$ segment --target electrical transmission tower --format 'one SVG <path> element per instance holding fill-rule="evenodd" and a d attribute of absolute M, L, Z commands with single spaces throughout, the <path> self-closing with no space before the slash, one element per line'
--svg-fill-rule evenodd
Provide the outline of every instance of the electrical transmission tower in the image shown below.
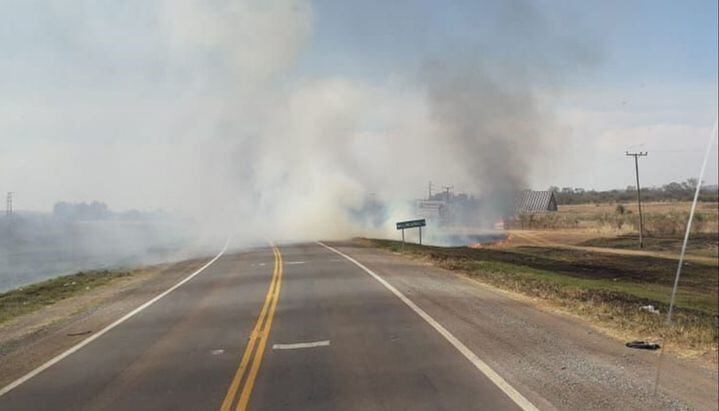
<path fill-rule="evenodd" d="M 643 220 L 641 203 L 640 184 L 639 179 L 638 158 L 643 157 L 648 155 L 648 152 L 643 152 L 631 153 L 627 151 L 624 155 L 634 157 L 635 165 L 636 180 L 637 186 L 637 198 L 639 214 L 639 249 L 643 248 Z"/>
<path fill-rule="evenodd" d="M 12 215 L 13 211 L 13 192 L 8 192 L 6 198 L 6 215 L 8 216 Z"/>

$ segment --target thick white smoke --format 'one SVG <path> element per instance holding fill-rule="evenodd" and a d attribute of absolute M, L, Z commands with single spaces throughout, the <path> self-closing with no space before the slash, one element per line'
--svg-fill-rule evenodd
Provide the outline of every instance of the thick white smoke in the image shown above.
<path fill-rule="evenodd" d="M 48 2 L 40 7 L 20 1 L 6 3 L 2 15 L 25 14 L 1 19 L 16 38 L 34 39 L 34 50 L 9 49 L 3 55 L 2 79 L 13 104 L 0 116 L 0 138 L 9 150 L 0 153 L 1 178 L 21 196 L 32 198 L 38 208 L 49 208 L 56 200 L 105 201 L 114 209 L 135 208 L 177 210 L 192 216 L 212 238 L 234 233 L 239 240 L 337 238 L 360 234 L 367 229 L 356 216 L 371 194 L 389 204 L 381 230 L 392 231 L 391 221 L 414 214 L 405 201 L 421 196 L 427 179 L 437 177 L 472 192 L 521 188 L 551 121 L 541 115 L 521 57 L 496 61 L 490 71 L 484 59 L 445 57 L 400 79 L 360 80 L 343 77 L 303 77 L 294 70 L 298 57 L 311 46 L 313 26 L 312 6 L 303 0 L 237 1 L 137 1 L 125 2 Z M 537 17 L 527 12 L 522 30 L 545 30 L 535 23 Z M 13 21 L 25 21 L 36 15 L 37 26 L 13 25 Z M 527 58 L 541 67 L 535 55 Z M 41 85 L 42 94 L 30 92 Z"/>

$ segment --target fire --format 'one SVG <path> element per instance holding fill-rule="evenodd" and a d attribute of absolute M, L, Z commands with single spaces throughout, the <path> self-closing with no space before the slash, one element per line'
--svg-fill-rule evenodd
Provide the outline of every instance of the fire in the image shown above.
<path fill-rule="evenodd" d="M 474 248 L 476 249 L 492 247 L 498 247 L 510 245 L 512 236 L 511 235 L 507 235 L 506 239 L 494 241 L 482 243 L 472 243 L 467 246 L 470 248 Z"/>

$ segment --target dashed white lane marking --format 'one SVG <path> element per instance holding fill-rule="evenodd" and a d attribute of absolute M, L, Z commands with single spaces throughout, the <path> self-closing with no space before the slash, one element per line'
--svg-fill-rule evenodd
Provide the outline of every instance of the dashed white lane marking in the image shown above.
<path fill-rule="evenodd" d="M 323 340 L 321 341 L 310 342 L 287 344 L 274 344 L 272 348 L 275 350 L 282 350 L 301 349 L 328 346 L 330 345 L 330 340 Z"/>
<path fill-rule="evenodd" d="M 20 378 L 0 389 L 0 397 L 1 397 L 20 385 L 72 354 L 119 325 L 126 321 L 153 304 L 190 280 L 199 274 L 221 257 L 229 246 L 230 238 L 228 238 L 220 252 L 212 259 L 200 268 L 171 287 L 104 328 L 67 350 L 49 360 Z"/>
<path fill-rule="evenodd" d="M 224 349 L 216 349 L 211 351 L 211 354 L 216 356 L 218 355 L 222 355 L 224 353 Z"/>
<path fill-rule="evenodd" d="M 304 264 L 307 262 L 303 261 L 290 261 L 288 262 L 284 262 L 284 265 L 293 265 Z"/>
<path fill-rule="evenodd" d="M 488 365 L 443 326 L 435 320 L 421 308 L 385 280 L 364 265 L 353 258 L 332 247 L 326 245 L 321 242 L 316 243 L 350 261 L 371 276 L 396 296 L 436 330 L 441 335 L 478 369 L 481 372 L 488 378 L 522 409 L 528 411 L 538 411 L 538 408 L 535 406 L 513 387 L 508 383 Z"/>

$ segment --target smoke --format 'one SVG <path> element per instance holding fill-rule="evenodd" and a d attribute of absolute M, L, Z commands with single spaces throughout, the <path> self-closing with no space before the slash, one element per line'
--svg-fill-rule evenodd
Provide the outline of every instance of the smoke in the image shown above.
<path fill-rule="evenodd" d="M 473 194 L 508 192 L 526 187 L 537 156 L 545 152 L 545 142 L 558 138 L 550 111 L 544 108 L 542 100 L 553 93 L 564 63 L 583 60 L 579 47 L 548 29 L 549 25 L 524 2 L 489 2 L 487 24 L 504 43 L 517 41 L 516 56 L 491 46 L 492 38 L 442 54 L 427 52 L 425 66 L 385 78 L 355 78 L 344 75 L 302 75 L 296 62 L 312 47 L 315 17 L 310 3 L 301 0 L 241 1 L 136 1 L 124 2 L 49 2 L 41 6 L 20 1 L 4 3 L 0 21 L 6 28 L 0 35 L 2 88 L 12 103 L 0 116 L 0 140 L 7 149 L 0 153 L 0 185 L 9 187 L 37 209 L 49 208 L 55 201 L 104 201 L 116 210 L 134 208 L 171 210 L 193 217 L 201 237 L 216 243 L 233 234 L 237 245 L 264 239 L 293 240 L 344 238 L 359 234 L 386 235 L 394 232 L 393 221 L 414 216 L 411 199 L 423 196 L 427 179 L 440 179 Z M 508 205 L 501 201 L 476 212 L 494 215 Z M 368 210 L 381 213 L 381 223 L 361 215 Z M 546 76 L 541 91 L 534 81 Z M 383 206 L 374 206 L 369 199 L 377 199 Z"/>
<path fill-rule="evenodd" d="M 475 211 L 481 221 L 486 225 L 510 213 L 518 191 L 529 188 L 532 173 L 546 169 L 547 160 L 561 157 L 565 131 L 557 124 L 551 108 L 554 99 L 561 91 L 562 78 L 569 69 L 585 68 L 594 64 L 598 58 L 590 45 L 582 43 L 582 39 L 563 34 L 556 29 L 559 25 L 543 16 L 527 1 L 511 1 L 494 4 L 496 8 L 490 41 L 513 45 L 509 48 L 496 50 L 487 43 L 461 46 L 429 61 L 422 72 L 437 140 L 448 146 L 452 161 L 461 168 L 463 176 L 459 178 L 465 191 L 481 196 L 481 208 Z"/>
<path fill-rule="evenodd" d="M 533 165 L 532 159 L 541 157 L 544 147 L 543 135 L 551 126 L 551 121 L 540 114 L 532 92 L 521 78 L 495 78 L 480 61 L 473 64 L 435 62 L 428 69 L 428 94 L 431 104 L 433 117 L 436 121 L 437 133 L 451 149 L 456 161 L 461 164 L 469 179 L 469 191 L 473 193 L 483 193 L 487 199 L 483 213 L 490 218 L 501 216 L 510 210 L 513 193 L 528 187 L 528 181 Z"/>

